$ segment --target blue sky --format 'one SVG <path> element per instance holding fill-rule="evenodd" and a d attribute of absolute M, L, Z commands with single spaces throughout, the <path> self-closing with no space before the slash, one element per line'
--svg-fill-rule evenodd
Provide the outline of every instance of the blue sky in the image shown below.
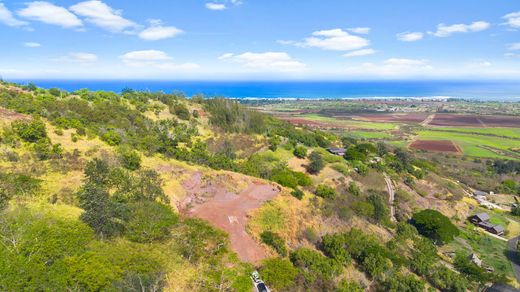
<path fill-rule="evenodd" d="M 212 0 L 159 0 L 137 1 L 108 0 L 98 1 L 0 1 L 0 74 L 7 79 L 79 79 L 258 80 L 311 79 L 316 80 L 389 79 L 520 79 L 520 2 L 512 0 L 438 0 L 434 1 L 400 0 L 387 1 L 377 0 L 352 1 L 348 0 Z"/>

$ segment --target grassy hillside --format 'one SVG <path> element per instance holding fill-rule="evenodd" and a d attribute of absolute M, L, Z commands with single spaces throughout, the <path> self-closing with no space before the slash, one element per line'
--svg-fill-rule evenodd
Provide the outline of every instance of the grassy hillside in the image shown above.
<path fill-rule="evenodd" d="M 0 290 L 82 290 L 251 291 L 252 285 L 249 275 L 256 268 L 272 291 L 361 291 L 368 288 L 377 291 L 424 291 L 431 287 L 445 291 L 462 291 L 495 281 L 514 283 L 512 271 L 504 254 L 505 245 L 496 243 L 484 234 L 477 238 L 465 218 L 472 213 L 473 203 L 466 201 L 464 187 L 453 180 L 436 159 L 382 142 L 389 137 L 383 130 L 395 129 L 394 124 L 381 124 L 370 128 L 357 122 L 356 126 L 370 130 L 341 135 L 293 125 L 245 107 L 235 101 L 221 99 L 187 98 L 179 94 L 151 93 L 126 90 L 121 94 L 83 90 L 72 92 L 2 83 L 0 87 L 0 208 Z M 509 196 L 520 193 L 520 187 L 513 183 L 515 164 L 489 164 L 489 171 L 505 180 L 493 187 Z M 508 232 L 519 232 L 517 217 L 489 210 L 498 223 L 508 222 Z M 494 271 L 468 265 L 466 254 L 477 252 Z M 334 156 L 325 150 L 331 146 L 341 146 L 347 149 L 346 157 Z M 245 242 L 257 254 L 250 256 L 237 243 Z M 452 228 L 424 226 L 440 220 Z M 395 201 L 390 201 L 388 179 L 395 190 Z M 492 246 L 498 250 L 493 258 L 486 256 Z M 443 253 L 448 249 L 458 256 L 448 259 Z M 268 190 L 274 197 L 263 199 Z M 197 218 L 215 218 L 207 221 Z"/>

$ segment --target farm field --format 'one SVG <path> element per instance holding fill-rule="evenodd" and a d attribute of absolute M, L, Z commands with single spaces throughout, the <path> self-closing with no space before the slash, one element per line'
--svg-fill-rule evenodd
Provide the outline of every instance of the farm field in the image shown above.
<path fill-rule="evenodd" d="M 505 155 L 501 155 L 482 147 L 487 147 L 504 151 L 508 151 L 513 148 L 520 148 L 520 141 L 518 140 L 504 138 L 491 136 L 475 135 L 468 133 L 459 133 L 424 130 L 416 132 L 418 139 L 427 140 L 450 140 L 458 144 L 462 149 L 465 155 L 472 156 L 489 158 L 508 157 Z"/>
<path fill-rule="evenodd" d="M 480 128 L 473 127 L 467 128 L 469 127 L 433 127 L 432 130 L 442 131 L 449 132 L 457 132 L 474 134 L 485 135 L 505 137 L 514 138 L 520 139 L 520 128 L 486 128 L 478 127 Z"/>
<path fill-rule="evenodd" d="M 330 117 L 323 116 L 316 114 L 305 114 L 303 115 L 298 115 L 297 119 L 307 120 L 313 122 L 319 122 L 330 127 L 334 126 L 344 128 L 364 129 L 383 130 L 392 130 L 397 128 L 397 124 L 393 123 L 368 122 L 364 121 L 345 119 Z"/>
<path fill-rule="evenodd" d="M 461 152 L 457 145 L 455 145 L 452 141 L 446 140 L 416 140 L 410 144 L 410 148 L 420 150 L 435 151 L 440 152 L 455 153 L 459 153 Z"/>

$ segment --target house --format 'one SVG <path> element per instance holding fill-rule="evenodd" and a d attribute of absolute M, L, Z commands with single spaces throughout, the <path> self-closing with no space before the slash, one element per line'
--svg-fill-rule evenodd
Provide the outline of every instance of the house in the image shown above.
<path fill-rule="evenodd" d="M 472 223 L 477 225 L 482 222 L 486 222 L 489 221 L 490 218 L 488 214 L 486 213 L 479 213 L 475 215 L 470 217 L 470 220 Z"/>
<path fill-rule="evenodd" d="M 345 148 L 344 148 L 330 147 L 332 148 L 327 148 L 327 151 L 331 153 L 332 154 L 339 156 L 344 156 L 346 151 Z"/>
<path fill-rule="evenodd" d="M 469 219 L 473 224 L 484 229 L 485 230 L 493 234 L 498 235 L 500 236 L 504 234 L 505 230 L 502 226 L 493 224 L 489 222 L 490 218 L 488 214 L 486 213 L 478 213 L 478 214 L 471 216 Z"/>

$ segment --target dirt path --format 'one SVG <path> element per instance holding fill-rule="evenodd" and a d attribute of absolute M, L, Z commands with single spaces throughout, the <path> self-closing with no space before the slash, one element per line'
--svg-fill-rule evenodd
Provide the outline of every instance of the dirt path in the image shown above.
<path fill-rule="evenodd" d="M 422 126 L 425 127 L 429 125 L 434 119 L 435 118 L 435 114 L 432 114 L 425 118 L 421 123 Z"/>
<path fill-rule="evenodd" d="M 395 189 L 392 181 L 389 176 L 385 173 L 384 174 L 384 178 L 387 186 L 387 190 L 389 194 L 390 212 L 392 221 L 395 222 L 397 221 L 395 217 L 395 209 L 394 205 L 395 197 Z"/>
<path fill-rule="evenodd" d="M 191 195 L 179 205 L 180 209 L 188 216 L 197 217 L 205 220 L 215 227 L 222 229 L 228 233 L 232 249 L 236 252 L 241 260 L 252 263 L 257 263 L 268 256 L 263 247 L 252 238 L 246 231 L 248 216 L 249 212 L 260 207 L 262 203 L 275 197 L 279 192 L 278 186 L 264 183 L 260 181 L 251 181 L 246 189 L 237 194 L 217 185 L 202 186 L 200 174 L 196 172 L 192 178 L 187 181 L 183 184 L 186 189 Z"/>

